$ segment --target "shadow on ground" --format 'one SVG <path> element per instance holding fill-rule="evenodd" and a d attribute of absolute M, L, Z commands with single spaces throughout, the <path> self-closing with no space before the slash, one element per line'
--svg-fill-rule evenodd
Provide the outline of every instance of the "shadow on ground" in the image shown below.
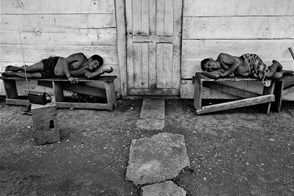
<path fill-rule="evenodd" d="M 21 114 L 23 107 L 7 106 L 2 102 L 0 108 L 0 195 L 80 195 L 123 196 L 140 196 L 140 188 L 125 180 L 125 176 L 131 140 L 154 135 L 160 131 L 137 130 L 135 124 L 139 117 L 142 100 L 124 100 L 119 102 L 115 112 L 86 110 L 58 110 L 58 115 L 62 138 L 61 142 L 43 146 L 35 146 L 32 137 L 32 118 Z M 187 145 L 191 166 L 184 171 L 173 181 L 187 191 L 189 195 L 294 195 L 294 103 L 283 103 L 281 113 L 264 114 L 262 108 L 252 107 L 199 116 L 195 114 L 192 100 L 166 100 L 166 118 L 164 132 L 183 134 Z"/>

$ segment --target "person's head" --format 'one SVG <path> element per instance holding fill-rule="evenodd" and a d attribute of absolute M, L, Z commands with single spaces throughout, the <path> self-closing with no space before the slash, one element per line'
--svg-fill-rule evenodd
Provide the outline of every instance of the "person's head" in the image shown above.
<path fill-rule="evenodd" d="M 220 63 L 212 58 L 207 58 L 201 61 L 201 68 L 203 71 L 207 71 L 209 72 L 217 70 L 221 68 L 221 67 Z"/>
<path fill-rule="evenodd" d="M 88 59 L 89 63 L 89 69 L 94 71 L 95 70 L 96 70 L 103 65 L 103 58 L 101 56 L 97 55 L 94 55 L 92 56 Z"/>

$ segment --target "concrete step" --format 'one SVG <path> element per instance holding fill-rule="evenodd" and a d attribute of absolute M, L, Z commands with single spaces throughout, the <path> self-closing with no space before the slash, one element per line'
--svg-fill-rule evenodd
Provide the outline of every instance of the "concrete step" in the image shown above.
<path fill-rule="evenodd" d="M 140 118 L 137 122 L 136 124 L 138 128 L 142 129 L 153 130 L 163 130 L 165 122 L 165 99 L 161 98 L 144 98 L 143 101 L 140 114 Z"/>

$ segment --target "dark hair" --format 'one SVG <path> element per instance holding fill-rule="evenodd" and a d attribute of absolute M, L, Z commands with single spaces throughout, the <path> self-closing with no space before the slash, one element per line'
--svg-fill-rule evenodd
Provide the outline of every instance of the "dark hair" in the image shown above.
<path fill-rule="evenodd" d="M 203 59 L 201 62 L 201 68 L 202 70 L 206 70 L 204 66 L 207 62 L 211 60 L 210 58 L 205 58 L 207 59 Z"/>
<path fill-rule="evenodd" d="M 101 67 L 103 64 L 103 58 L 101 56 L 97 55 L 93 55 L 92 57 L 91 55 L 92 62 L 94 60 L 98 60 L 98 61 L 100 64 Z"/>

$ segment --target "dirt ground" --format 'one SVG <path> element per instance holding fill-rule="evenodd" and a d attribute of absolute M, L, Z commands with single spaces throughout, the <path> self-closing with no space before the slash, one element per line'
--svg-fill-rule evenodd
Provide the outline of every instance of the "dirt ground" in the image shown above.
<path fill-rule="evenodd" d="M 32 117 L 20 114 L 24 107 L 14 106 L 5 106 L 3 99 L 0 105 L 0 195 L 63 195 L 136 196 L 140 196 L 140 188 L 125 180 L 125 176 L 131 140 L 154 135 L 160 131 L 137 130 L 135 124 L 139 117 L 142 100 L 123 100 L 118 102 L 118 107 L 113 112 L 88 110 L 70 110 L 66 109 L 58 110 L 59 125 L 61 129 L 61 136 L 62 140 L 58 143 L 42 146 L 35 146 L 32 136 Z M 283 102 L 282 110 L 279 114 L 272 112 L 268 115 L 264 114 L 260 107 L 251 107 L 212 114 L 196 116 L 192 100 L 166 100 L 166 124 L 164 131 L 184 135 L 188 151 L 191 167 L 186 169 L 173 181 L 187 191 L 188 195 L 259 195 L 263 196 L 280 195 L 294 195 L 294 102 Z"/>

